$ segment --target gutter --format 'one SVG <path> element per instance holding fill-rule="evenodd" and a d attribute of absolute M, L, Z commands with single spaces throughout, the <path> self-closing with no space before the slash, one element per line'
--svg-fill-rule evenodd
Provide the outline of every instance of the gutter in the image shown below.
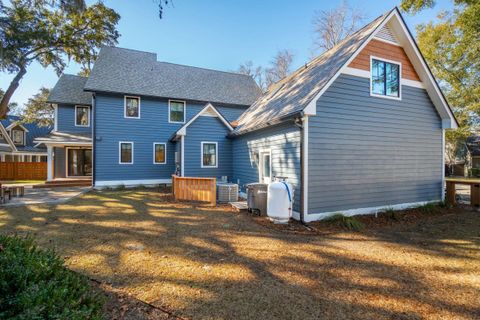
<path fill-rule="evenodd" d="M 300 199 L 300 222 L 304 225 L 308 225 L 305 221 L 305 192 L 304 183 L 305 167 L 304 165 L 305 161 L 304 150 L 306 142 L 304 137 L 305 137 L 304 130 L 305 132 L 304 119 L 303 121 L 305 115 L 303 111 L 301 111 L 299 117 L 295 119 L 295 125 L 301 130 L 300 149 L 300 158 L 301 168 L 300 172 L 301 176 L 300 191 L 301 196 Z"/>
<path fill-rule="evenodd" d="M 230 133 L 229 133 L 227 137 L 233 138 L 234 137 L 243 135 L 248 133 L 266 128 L 272 126 L 280 124 L 287 122 L 299 114 L 302 118 L 303 116 L 303 112 L 304 111 L 300 110 L 283 116 L 277 119 L 263 123 L 263 124 L 250 129 L 250 130 L 239 132 L 234 131 Z"/>

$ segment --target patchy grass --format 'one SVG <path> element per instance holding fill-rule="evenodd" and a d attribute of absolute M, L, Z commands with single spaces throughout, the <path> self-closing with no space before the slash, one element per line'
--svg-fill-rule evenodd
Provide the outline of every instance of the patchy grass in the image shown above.
<path fill-rule="evenodd" d="M 13 207 L 0 211 L 0 233 L 29 233 L 35 235 L 42 247 L 55 248 L 61 254 L 69 268 L 82 273 L 119 293 L 136 298 L 180 316 L 198 319 L 315 319 L 322 318 L 349 319 L 353 318 L 438 319 L 468 319 L 479 318 L 480 265 L 479 214 L 462 208 L 442 209 L 439 214 L 425 214 L 419 210 L 402 213 L 398 222 L 381 215 L 377 218 L 364 216 L 355 218 L 366 226 L 360 232 L 352 232 L 339 228 L 330 228 L 328 232 L 311 236 L 285 232 L 258 224 L 248 214 L 236 213 L 224 205 L 216 208 L 190 203 L 173 203 L 169 194 L 150 189 L 105 191 L 88 193 L 65 204 Z M 321 229 L 322 223 L 311 224 Z M 387 221 L 377 226 L 375 221 Z"/>
<path fill-rule="evenodd" d="M 359 221 L 354 217 L 348 216 L 346 216 L 341 213 L 337 213 L 325 219 L 324 221 L 328 223 L 334 224 L 338 226 L 340 226 L 348 230 L 357 231 L 361 230 L 364 228 L 364 224 Z"/>

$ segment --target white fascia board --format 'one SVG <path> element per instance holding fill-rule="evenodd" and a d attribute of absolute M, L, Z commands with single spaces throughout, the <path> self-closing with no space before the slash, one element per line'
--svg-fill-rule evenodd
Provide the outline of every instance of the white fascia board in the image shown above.
<path fill-rule="evenodd" d="M 0 131 L 2 134 L 2 135 L 12 149 L 12 151 L 17 151 L 17 149 L 10 136 L 4 127 L 2 123 L 0 123 Z"/>
<path fill-rule="evenodd" d="M 10 130 L 16 126 L 20 126 L 25 132 L 29 132 L 29 130 L 21 124 L 18 123 L 18 121 L 15 121 L 13 122 L 5 129 Z"/>
<path fill-rule="evenodd" d="M 214 112 L 230 131 L 234 130 L 232 126 L 230 124 L 218 111 L 211 103 L 209 103 L 199 112 L 190 120 L 177 131 L 176 134 L 180 136 L 185 136 L 187 127 L 191 124 L 200 116 L 204 113 L 210 111 Z"/>

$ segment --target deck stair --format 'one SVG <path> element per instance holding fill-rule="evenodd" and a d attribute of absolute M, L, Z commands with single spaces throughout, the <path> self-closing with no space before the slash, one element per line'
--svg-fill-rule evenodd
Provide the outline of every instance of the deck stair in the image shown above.
<path fill-rule="evenodd" d="M 53 188 L 81 186 L 92 186 L 92 180 L 90 179 L 56 179 L 52 181 L 46 181 L 45 183 L 41 184 L 33 185 L 33 188 Z"/>

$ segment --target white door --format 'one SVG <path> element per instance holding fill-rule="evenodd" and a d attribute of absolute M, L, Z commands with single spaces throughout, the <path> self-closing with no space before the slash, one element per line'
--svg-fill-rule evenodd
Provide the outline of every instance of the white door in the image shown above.
<path fill-rule="evenodd" d="M 262 183 L 267 183 L 267 184 L 271 182 L 271 155 L 270 151 L 266 152 L 260 152 L 260 163 L 259 167 L 260 181 Z"/>

